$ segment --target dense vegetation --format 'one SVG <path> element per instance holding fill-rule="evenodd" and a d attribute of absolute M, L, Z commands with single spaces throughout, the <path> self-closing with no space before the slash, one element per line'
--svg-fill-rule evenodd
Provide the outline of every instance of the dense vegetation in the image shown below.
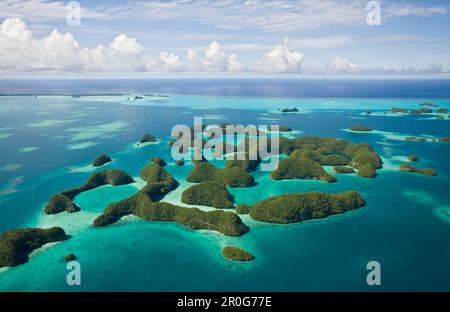
<path fill-rule="evenodd" d="M 431 176 L 437 176 L 438 174 L 436 170 L 431 168 L 417 168 L 409 164 L 401 164 L 400 166 L 400 170 L 404 172 L 418 173 L 419 174 Z"/>
<path fill-rule="evenodd" d="M 360 168 L 366 164 L 370 164 L 374 170 L 378 169 L 382 167 L 382 162 L 381 158 L 372 148 L 368 143 L 363 143 L 355 144 L 349 141 L 335 138 L 326 138 L 311 136 L 305 136 L 292 139 L 288 139 L 283 137 L 280 138 L 280 153 L 290 155 L 289 159 L 297 159 L 308 158 L 318 163 L 323 166 L 343 166 L 350 165 L 356 169 Z M 292 165 L 296 163 L 288 161 L 286 165 Z"/>
<path fill-rule="evenodd" d="M 181 202 L 186 204 L 193 205 L 197 205 L 208 206 L 216 208 L 233 208 L 232 198 L 227 189 L 225 185 L 222 183 L 211 181 L 206 181 L 193 186 L 184 191 L 182 194 Z"/>
<path fill-rule="evenodd" d="M 225 184 L 226 186 L 233 187 L 245 187 L 254 185 L 254 178 L 247 172 L 248 164 L 243 161 L 235 160 L 230 165 L 226 165 L 224 169 L 218 168 L 211 164 L 206 162 L 198 163 L 189 174 L 186 179 L 189 182 L 198 183 L 208 181 L 213 181 Z M 238 166 L 239 162 L 243 162 L 241 166 Z"/>
<path fill-rule="evenodd" d="M 439 108 L 441 109 L 438 109 L 434 112 L 441 114 L 446 114 L 448 113 L 448 109 L 444 108 Z"/>
<path fill-rule="evenodd" d="M 75 212 L 80 210 L 79 207 L 72 203 L 73 199 L 79 194 L 96 188 L 108 184 L 115 186 L 128 184 L 134 182 L 133 178 L 123 171 L 116 169 L 106 170 L 98 172 L 92 174 L 84 184 L 77 188 L 69 189 L 54 195 L 44 209 L 45 213 L 50 214 L 56 214 L 64 211 L 71 212 Z"/>
<path fill-rule="evenodd" d="M 155 157 L 151 159 L 151 163 L 153 164 L 157 164 L 162 167 L 166 166 L 167 164 L 165 160 L 159 157 Z"/>
<path fill-rule="evenodd" d="M 373 129 L 366 126 L 360 125 L 354 125 L 349 128 L 349 130 L 354 131 L 364 132 L 368 132 L 373 131 Z"/>
<path fill-rule="evenodd" d="M 249 229 L 235 213 L 222 211 L 216 211 L 206 212 L 196 208 L 188 208 L 176 206 L 165 202 L 159 202 L 163 197 L 178 186 L 178 182 L 161 166 L 155 164 L 144 167 L 141 172 L 141 177 L 148 183 L 145 187 L 132 196 L 115 203 L 110 204 L 99 217 L 94 220 L 94 226 L 105 226 L 116 222 L 124 216 L 133 214 L 149 221 L 173 221 L 186 226 L 192 229 L 201 229 L 214 230 L 230 236 L 238 236 L 247 233 Z"/>
<path fill-rule="evenodd" d="M 415 155 L 412 154 L 408 156 L 408 160 L 411 161 L 417 161 L 420 159 Z"/>
<path fill-rule="evenodd" d="M 284 113 L 294 112 L 298 112 L 300 111 L 296 108 L 285 108 L 281 109 L 281 112 Z"/>
<path fill-rule="evenodd" d="M 249 252 L 237 247 L 233 246 L 226 246 L 225 248 L 224 246 L 222 253 L 225 258 L 226 259 L 230 261 L 250 261 L 254 260 L 255 257 Z"/>
<path fill-rule="evenodd" d="M 280 161 L 277 169 L 271 172 L 271 176 L 273 180 L 294 179 L 310 179 L 319 180 L 327 182 L 335 182 L 336 178 L 325 171 L 319 163 L 310 159 L 306 158 L 287 158 Z"/>
<path fill-rule="evenodd" d="M 279 196 L 275 196 L 259 202 L 253 205 L 242 205 L 241 210 L 248 209 L 250 215 L 253 219 L 265 222 L 276 223 L 293 223 L 313 219 L 325 218 L 331 215 L 343 213 L 347 211 L 359 208 L 365 205 L 365 201 L 357 191 L 350 191 L 337 194 L 330 194 L 315 192 L 292 194 L 286 194 Z"/>
<path fill-rule="evenodd" d="M 176 166 L 182 166 L 186 163 L 182 160 L 177 160 L 175 163 Z"/>
<path fill-rule="evenodd" d="M 140 142 L 141 144 L 144 143 L 149 143 L 156 142 L 156 137 L 150 134 L 143 134 L 145 135 L 141 138 Z"/>
<path fill-rule="evenodd" d="M 391 112 L 396 113 L 408 113 L 408 110 L 403 108 L 401 108 L 393 107 L 391 110 Z"/>
<path fill-rule="evenodd" d="M 48 243 L 64 240 L 68 238 L 62 228 L 58 227 L 51 227 L 53 228 L 46 229 L 32 228 L 11 230 L 4 233 L 0 236 L 0 267 L 9 266 L 16 266 L 27 262 L 29 254 L 34 250 L 39 248 Z"/>
<path fill-rule="evenodd" d="M 101 166 L 112 161 L 112 159 L 108 156 L 109 155 L 103 154 L 99 156 L 92 162 L 92 165 L 95 167 Z"/>

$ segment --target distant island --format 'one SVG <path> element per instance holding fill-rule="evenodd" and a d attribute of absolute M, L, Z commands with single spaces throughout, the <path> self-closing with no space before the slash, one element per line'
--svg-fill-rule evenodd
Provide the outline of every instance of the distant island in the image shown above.
<path fill-rule="evenodd" d="M 255 257 L 249 252 L 235 246 L 227 246 L 223 249 L 222 253 L 225 258 L 226 259 L 230 261 L 251 261 L 255 259 Z"/>
<path fill-rule="evenodd" d="M 181 202 L 186 204 L 193 205 L 197 205 L 208 206 L 222 209 L 231 208 L 235 207 L 233 205 L 232 198 L 228 191 L 226 187 L 223 183 L 212 181 L 206 181 L 190 187 L 182 193 Z"/>
<path fill-rule="evenodd" d="M 204 229 L 218 231 L 225 235 L 234 236 L 239 236 L 247 233 L 249 229 L 242 221 L 237 214 L 220 210 L 214 211 L 203 211 L 197 208 L 187 208 L 160 201 L 163 197 L 178 186 L 178 182 L 163 168 L 157 164 L 145 166 L 141 172 L 141 177 L 148 183 L 145 187 L 132 196 L 107 206 L 102 214 L 94 220 L 94 226 L 105 226 L 117 222 L 124 216 L 132 214 L 149 221 L 173 221 L 186 226 L 192 229 Z"/>
<path fill-rule="evenodd" d="M 308 220 L 315 219 L 325 218 L 331 215 L 339 214 L 365 206 L 365 201 L 358 192 L 353 191 L 336 194 L 331 194 L 316 192 L 293 194 L 286 194 L 278 196 L 274 196 L 259 202 L 253 205 L 242 205 L 238 206 L 240 211 L 248 211 L 251 217 L 256 220 L 264 222 L 285 224 L 290 223 L 295 223 Z"/>
<path fill-rule="evenodd" d="M 409 161 L 419 161 L 419 158 L 415 155 L 412 154 L 407 157 Z"/>
<path fill-rule="evenodd" d="M 28 257 L 30 253 L 48 243 L 66 240 L 68 237 L 63 229 L 59 227 L 51 227 L 53 228 L 46 229 L 32 228 L 11 230 L 4 233 L 0 236 L 0 267 L 11 266 L 16 266 L 28 262 Z"/>

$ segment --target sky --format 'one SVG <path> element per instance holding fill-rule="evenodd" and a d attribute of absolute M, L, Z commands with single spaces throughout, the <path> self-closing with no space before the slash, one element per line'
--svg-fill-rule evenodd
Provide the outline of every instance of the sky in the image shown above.
<path fill-rule="evenodd" d="M 27 0 L 0 0 L 0 77 L 31 77 L 51 75 L 62 77 L 101 75 L 111 77 L 124 75 L 150 77 L 161 75 L 213 75 L 256 76 L 277 75 L 301 77 L 422 77 L 450 78 L 450 1 L 435 0 L 413 1 L 307 0 L 183 0 L 151 1 L 127 0 L 67 1 Z"/>

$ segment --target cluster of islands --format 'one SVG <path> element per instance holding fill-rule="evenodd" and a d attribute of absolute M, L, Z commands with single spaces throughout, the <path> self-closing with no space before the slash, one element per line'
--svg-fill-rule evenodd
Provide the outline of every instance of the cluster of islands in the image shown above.
<path fill-rule="evenodd" d="M 359 192 L 351 190 L 335 194 L 317 192 L 295 193 L 274 196 L 250 205 L 236 203 L 227 188 L 255 186 L 255 180 L 251 173 L 257 169 L 262 159 L 249 159 L 251 138 L 247 137 L 240 144 L 245 144 L 245 156 L 243 160 L 227 159 L 223 168 L 216 167 L 205 159 L 193 161 L 194 166 L 187 176 L 185 181 L 195 183 L 181 193 L 181 202 L 187 205 L 212 207 L 214 210 L 203 210 L 198 208 L 175 205 L 164 201 L 164 197 L 179 187 L 179 182 L 164 168 L 167 164 L 165 160 L 156 156 L 140 170 L 140 177 L 147 183 L 132 196 L 110 204 L 104 210 L 93 222 L 92 227 L 104 227 L 115 223 L 125 216 L 134 215 L 147 221 L 166 221 L 175 222 L 194 230 L 209 230 L 218 232 L 228 236 L 243 236 L 251 230 L 242 220 L 240 215 L 247 214 L 253 219 L 262 222 L 282 224 L 296 223 L 308 220 L 319 219 L 364 207 L 366 202 Z M 284 156 L 269 176 L 275 181 L 291 179 L 316 180 L 326 183 L 334 183 L 339 180 L 322 167 L 331 165 L 335 174 L 355 174 L 360 177 L 369 179 L 376 178 L 377 172 L 383 165 L 380 155 L 367 143 L 355 143 L 342 139 L 313 136 L 289 138 L 282 136 L 279 140 L 279 153 Z M 66 240 L 70 238 L 60 226 L 47 229 L 31 228 L 10 230 L 0 235 L 0 267 L 20 265 L 28 261 L 29 254 L 34 250 L 48 243 Z M 73 202 L 76 196 L 104 185 L 119 186 L 135 182 L 132 176 L 120 169 L 99 170 L 90 176 L 84 184 L 60 192 L 52 196 L 44 208 L 45 214 L 76 213 L 82 209 Z M 250 261 L 256 258 L 251 253 L 236 246 L 226 246 L 222 252 L 225 259 L 232 261 Z M 430 168 L 417 168 L 406 162 L 399 167 L 401 171 L 432 176 L 436 176 L 437 172 Z M 108 155 L 102 154 L 92 161 L 92 167 L 100 167 L 113 161 Z M 157 142 L 157 138 L 150 134 L 145 134 L 137 145 Z M 374 130 L 368 127 L 357 125 L 348 130 L 367 132 Z M 411 154 L 407 159 L 411 162 L 417 162 L 420 158 Z M 73 253 L 63 257 L 68 261 L 77 258 Z M 285 132 L 293 131 L 288 127 L 280 127 L 280 131 Z M 179 159 L 174 165 L 182 166 L 186 163 Z M 299 110 L 292 108 L 282 112 L 295 112 Z M 169 142 L 169 147 L 174 144 L 175 138 Z"/>

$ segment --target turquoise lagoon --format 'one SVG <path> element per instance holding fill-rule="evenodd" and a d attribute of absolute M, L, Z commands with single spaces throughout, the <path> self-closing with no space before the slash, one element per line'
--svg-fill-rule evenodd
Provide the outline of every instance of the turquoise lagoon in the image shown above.
<path fill-rule="evenodd" d="M 418 104 L 427 101 L 450 109 L 450 100 L 446 99 L 289 98 L 273 97 L 186 95 L 150 96 L 140 100 L 127 100 L 127 96 L 0 96 L 0 231 L 23 227 L 37 227 L 62 226 L 72 238 L 64 242 L 45 246 L 33 253 L 29 262 L 19 267 L 0 269 L 0 291 L 305 291 L 392 290 L 397 291 L 430 290 L 450 290 L 450 144 L 406 142 L 404 136 L 450 137 L 450 119 L 438 120 L 429 115 L 396 117 L 383 112 L 393 107 L 419 108 Z M 248 234 L 235 238 L 208 231 L 193 231 L 176 223 L 143 221 L 135 217 L 126 217 L 116 224 L 103 228 L 92 228 L 92 221 L 110 203 L 131 195 L 143 184 L 138 178 L 140 169 L 153 157 L 160 156 L 169 161 L 167 168 L 180 183 L 179 188 L 166 196 L 165 200 L 178 204 L 183 189 L 191 185 L 184 180 L 192 167 L 190 163 L 181 167 L 174 166 L 167 144 L 172 127 L 177 124 L 192 125 L 194 116 L 203 116 L 206 124 L 235 123 L 263 125 L 273 123 L 288 126 L 296 130 L 295 135 L 310 135 L 338 137 L 356 142 L 368 141 L 384 159 L 384 165 L 376 179 L 365 179 L 352 175 L 336 175 L 338 182 L 331 184 L 315 181 L 272 181 L 266 172 L 253 172 L 257 182 L 255 187 L 230 189 L 237 203 L 250 204 L 274 195 L 293 192 L 319 191 L 333 193 L 349 190 L 359 190 L 368 204 L 356 211 L 322 220 L 288 225 L 275 225 L 258 222 L 245 215 L 241 218 L 251 228 Z M 43 215 L 43 207 L 53 193 L 83 183 L 91 173 L 106 168 L 119 168 L 136 177 L 136 184 L 117 187 L 106 186 L 78 195 L 75 201 L 83 210 L 74 214 Z M 437 178 L 399 172 L 398 167 L 410 153 L 420 156 L 419 167 L 433 167 L 440 173 Z M 66 283 L 66 263 L 63 259 L 67 253 L 76 253 L 82 269 L 82 286 L 69 288 Z M 229 244 L 238 245 L 252 252 L 257 257 L 252 263 L 235 263 L 224 260 L 221 255 L 222 247 Z M 381 263 L 382 285 L 376 288 L 366 286 L 366 264 L 373 259 Z M 115 161 L 100 169 L 91 168 L 90 162 L 101 153 L 108 153 Z M 160 139 L 160 143 L 137 147 L 135 143 L 145 133 L 152 133 Z M 377 129 L 374 133 L 352 133 L 341 130 L 356 124 L 361 124 Z M 299 107 L 300 114 L 282 114 L 277 110 L 284 107 Z"/>

